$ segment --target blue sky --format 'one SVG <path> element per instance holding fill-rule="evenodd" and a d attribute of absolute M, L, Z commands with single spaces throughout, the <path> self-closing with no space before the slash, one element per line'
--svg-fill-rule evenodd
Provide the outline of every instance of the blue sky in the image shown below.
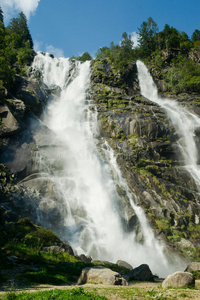
<path fill-rule="evenodd" d="M 137 28 L 151 16 L 156 23 L 161 31 L 166 23 L 176 28 L 181 31 L 185 31 L 190 37 L 195 29 L 200 29 L 200 0 L 194 0 L 190 1 L 182 0 L 0 0 L 0 4 L 4 12 L 6 25 L 11 17 L 16 17 L 21 9 L 26 15 L 28 19 L 28 25 L 35 44 L 36 50 L 47 51 L 59 56 L 71 57 L 73 55 L 80 55 L 87 51 L 93 56 L 100 47 L 108 46 L 112 40 L 115 44 L 119 43 L 123 32 L 131 33 L 137 32 Z"/>

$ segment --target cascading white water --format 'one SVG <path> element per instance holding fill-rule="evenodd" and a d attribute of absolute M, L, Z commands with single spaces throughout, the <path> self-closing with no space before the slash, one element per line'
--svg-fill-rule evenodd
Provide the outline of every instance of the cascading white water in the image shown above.
<path fill-rule="evenodd" d="M 174 126 L 179 137 L 178 143 L 181 154 L 183 158 L 185 167 L 190 173 L 194 179 L 199 190 L 200 188 L 200 167 L 198 164 L 198 151 L 197 146 L 195 142 L 195 130 L 200 128 L 200 118 L 194 114 L 190 112 L 180 105 L 174 100 L 169 99 L 161 97 L 158 94 L 157 87 L 153 81 L 152 77 L 144 63 L 140 61 L 137 61 L 138 75 L 141 94 L 145 97 L 161 106 L 166 112 L 169 118 Z"/>
<path fill-rule="evenodd" d="M 115 262 L 119 259 L 125 260 L 135 267 L 143 263 L 149 264 L 152 270 L 161 276 L 165 276 L 176 269 L 176 265 L 170 266 L 163 253 L 163 248 L 155 238 L 151 229 L 148 224 L 142 209 L 135 204 L 135 196 L 131 194 L 119 171 L 113 151 L 105 141 L 99 137 L 95 107 L 92 101 L 88 99 L 87 92 L 90 81 L 90 62 L 81 63 L 73 62 L 68 59 L 54 59 L 49 56 L 38 53 L 33 64 L 33 68 L 42 71 L 44 82 L 47 86 L 58 85 L 61 89 L 61 94 L 53 99 L 49 104 L 43 122 L 53 133 L 52 138 L 53 153 L 49 153 L 53 160 L 53 167 L 42 163 L 40 171 L 46 172 L 46 175 L 56 188 L 56 201 L 62 198 L 64 223 L 66 229 L 62 238 L 69 242 L 79 254 L 91 255 L 93 259 L 100 259 Z M 124 191 L 126 200 L 135 212 L 139 221 L 143 242 L 136 242 L 136 232 L 125 230 L 120 209 L 124 200 L 117 192 L 117 184 Z M 44 202 L 51 201 L 45 198 Z M 49 147 L 48 152 L 52 151 Z"/>

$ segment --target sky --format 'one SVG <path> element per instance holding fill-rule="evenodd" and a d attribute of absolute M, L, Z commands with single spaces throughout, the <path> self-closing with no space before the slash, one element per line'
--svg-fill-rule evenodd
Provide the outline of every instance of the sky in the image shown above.
<path fill-rule="evenodd" d="M 35 50 L 51 53 L 58 57 L 63 56 L 68 57 L 81 55 L 85 52 L 89 52 L 93 57 L 99 48 L 110 45 L 111 40 L 118 45 L 124 32 L 131 34 L 136 45 L 137 42 L 136 33 L 143 22 L 151 16 L 157 24 L 160 32 L 166 23 L 181 31 L 186 32 L 190 37 L 196 28 L 200 30 L 200 0 L 194 0 L 190 1 L 186 0 L 0 0 L 0 5 L 4 13 L 5 24 L 8 25 L 10 19 L 17 16 L 20 11 L 23 11 L 27 18 L 28 22 L 28 26 L 33 39 Z"/>

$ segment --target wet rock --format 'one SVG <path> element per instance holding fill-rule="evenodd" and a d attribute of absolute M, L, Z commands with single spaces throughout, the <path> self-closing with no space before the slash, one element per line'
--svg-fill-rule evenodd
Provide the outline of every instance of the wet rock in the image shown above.
<path fill-rule="evenodd" d="M 12 173 L 18 173 L 20 177 L 26 176 L 30 173 L 32 169 L 33 159 L 34 141 L 28 130 L 25 130 L 20 133 L 16 134 L 13 136 L 9 138 L 4 138 L 2 141 L 1 151 L 0 156 L 0 162 L 10 169 Z"/>
<path fill-rule="evenodd" d="M 100 283 L 108 285 L 124 285 L 124 286 L 128 285 L 127 281 L 118 273 L 111 270 L 110 269 L 99 266 L 97 267 L 92 267 L 84 268 L 78 280 L 77 284 L 94 283 Z"/>
<path fill-rule="evenodd" d="M 40 115 L 42 112 L 43 107 L 46 102 L 47 98 L 46 91 L 43 89 L 41 89 L 40 85 L 37 80 L 38 79 L 32 78 L 31 79 L 26 77 L 16 76 L 16 89 L 15 94 L 17 98 L 22 100 L 27 107 L 36 115 Z"/>
<path fill-rule="evenodd" d="M 170 275 L 163 281 L 162 286 L 163 288 L 172 287 L 180 288 L 184 287 L 188 287 L 195 286 L 195 279 L 193 275 L 191 273 L 187 272 L 177 272 L 175 273 Z"/>

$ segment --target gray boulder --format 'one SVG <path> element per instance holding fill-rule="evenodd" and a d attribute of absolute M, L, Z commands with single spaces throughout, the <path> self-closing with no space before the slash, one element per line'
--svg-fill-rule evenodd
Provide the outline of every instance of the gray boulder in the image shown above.
<path fill-rule="evenodd" d="M 118 260 L 116 263 L 117 265 L 131 270 L 133 269 L 133 267 L 125 261 L 121 260 Z"/>
<path fill-rule="evenodd" d="M 200 272 L 200 262 L 193 262 L 189 264 L 185 270 L 185 272 L 189 272 L 196 271 Z"/>
<path fill-rule="evenodd" d="M 107 268 L 105 268 L 101 266 L 96 266 L 98 267 L 92 267 L 84 268 L 78 280 L 77 284 L 94 283 L 100 283 L 108 285 L 122 285 L 127 286 L 128 284 L 126 280 L 118 273 L 111 270 Z"/>
<path fill-rule="evenodd" d="M 154 277 L 148 265 L 147 264 L 143 264 L 139 266 L 138 267 L 131 270 L 129 275 L 129 279 L 131 280 L 144 281 L 153 281 L 154 279 Z"/>
<path fill-rule="evenodd" d="M 182 288 L 183 287 L 195 286 L 195 279 L 193 275 L 191 273 L 187 272 L 177 272 L 175 273 L 170 275 L 163 281 L 162 286 L 163 288 L 172 287 Z"/>

